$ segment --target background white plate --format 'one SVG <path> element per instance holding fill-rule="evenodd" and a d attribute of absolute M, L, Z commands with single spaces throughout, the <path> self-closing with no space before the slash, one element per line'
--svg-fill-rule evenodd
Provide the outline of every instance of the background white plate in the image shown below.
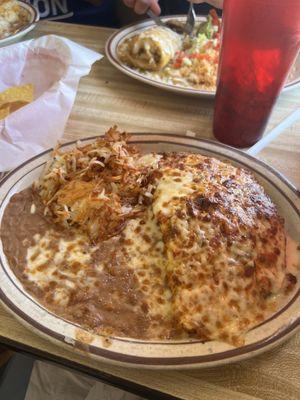
<path fill-rule="evenodd" d="M 155 25 L 154 21 L 148 19 L 139 23 L 135 23 L 120 29 L 111 36 L 106 43 L 105 52 L 110 62 L 118 69 L 125 74 L 144 83 L 166 90 L 182 94 L 204 97 L 209 97 L 211 98 L 215 96 L 215 91 L 202 90 L 182 87 L 171 84 L 160 82 L 150 77 L 144 75 L 132 68 L 121 62 L 118 57 L 117 52 L 118 45 L 124 40 L 129 37 L 140 32 L 145 29 Z M 286 84 L 282 91 L 288 90 L 300 85 L 300 54 L 299 54 L 287 80 Z M 186 16 L 180 15 L 174 15 L 172 16 L 161 17 L 163 21 L 174 19 L 185 21 Z M 197 16 L 197 22 L 206 20 L 206 17 L 202 16 Z"/>
<path fill-rule="evenodd" d="M 291 295 L 284 307 L 273 316 L 247 334 L 245 346 L 237 348 L 217 341 L 203 342 L 196 340 L 174 341 L 160 341 L 154 342 L 137 340 L 129 338 L 111 338 L 111 345 L 107 347 L 102 337 L 88 333 L 75 324 L 62 319 L 48 311 L 29 295 L 25 291 L 11 269 L 3 252 L 2 243 L 0 240 L 0 299 L 5 307 L 30 329 L 62 346 L 73 349 L 80 352 L 85 351 L 86 356 L 120 365 L 143 368 L 168 369 L 197 368 L 223 364 L 244 359 L 260 353 L 287 339 L 299 327 L 300 317 L 300 286 L 298 280 L 296 292 Z M 262 162 L 238 150 L 207 140 L 203 140 L 174 135 L 142 134 L 132 135 L 132 141 L 146 151 L 184 151 L 204 154 L 222 159 L 229 160 L 234 164 L 251 169 L 278 207 L 281 214 L 285 219 L 288 234 L 295 240 L 300 240 L 300 200 L 294 187 L 280 174 Z M 29 186 L 40 174 L 45 163 L 49 158 L 49 150 L 26 162 L 6 176 L 0 186 L 0 224 L 6 206 L 11 196 L 15 193 Z M 93 138 L 81 140 L 87 144 Z M 66 149 L 75 144 L 63 145 Z"/>
<path fill-rule="evenodd" d="M 18 2 L 22 8 L 23 8 L 27 11 L 29 15 L 29 19 L 28 23 L 21 28 L 16 34 L 12 35 L 0 40 L 0 47 L 6 46 L 18 41 L 19 40 L 28 33 L 35 28 L 36 24 L 39 20 L 39 14 L 36 8 L 31 5 L 32 4 L 27 3 L 24 1 L 18 1 Z"/>

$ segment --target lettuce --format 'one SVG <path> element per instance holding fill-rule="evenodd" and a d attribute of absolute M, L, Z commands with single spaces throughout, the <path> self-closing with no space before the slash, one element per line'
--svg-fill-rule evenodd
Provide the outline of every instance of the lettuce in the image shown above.
<path fill-rule="evenodd" d="M 205 35 L 207 39 L 211 39 L 213 35 L 214 31 L 214 28 L 212 23 L 212 19 L 211 15 L 208 15 L 206 21 L 201 23 L 199 26 L 197 33 L 197 36 L 204 34 Z"/>

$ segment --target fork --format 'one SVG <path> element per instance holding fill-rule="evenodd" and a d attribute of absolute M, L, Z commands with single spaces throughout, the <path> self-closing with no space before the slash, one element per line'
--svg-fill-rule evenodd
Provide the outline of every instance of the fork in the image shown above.
<path fill-rule="evenodd" d="M 168 25 L 162 21 L 160 17 L 158 16 L 149 8 L 147 12 L 147 15 L 154 21 L 156 25 L 166 27 L 168 27 Z"/>
<path fill-rule="evenodd" d="M 182 27 L 182 31 L 190 36 L 192 35 L 195 26 L 196 16 L 194 8 L 193 2 L 191 1 L 185 25 Z M 153 12 L 150 8 L 147 11 L 147 15 L 154 21 L 156 25 L 168 28 L 174 30 L 176 33 L 176 29 L 171 26 L 167 23 L 163 22 L 161 18 L 155 14 Z"/>
<path fill-rule="evenodd" d="M 191 0 L 190 3 L 189 11 L 188 12 L 186 22 L 184 28 L 185 33 L 186 33 L 190 36 L 194 35 L 193 34 L 194 29 L 196 20 L 196 13 L 195 13 L 193 1 Z"/>

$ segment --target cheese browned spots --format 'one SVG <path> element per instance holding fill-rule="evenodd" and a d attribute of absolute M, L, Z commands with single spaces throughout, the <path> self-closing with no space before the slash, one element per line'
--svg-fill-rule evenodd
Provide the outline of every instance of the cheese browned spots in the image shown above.
<path fill-rule="evenodd" d="M 1 227 L 1 236 L 5 253 L 12 268 L 26 289 L 46 307 L 56 314 L 93 332 L 151 340 L 195 337 L 204 340 L 218 340 L 237 345 L 243 344 L 246 332 L 269 317 L 294 290 L 297 280 L 296 273 L 286 267 L 286 238 L 283 222 L 271 200 L 250 172 L 219 160 L 197 154 L 173 153 L 144 155 L 126 143 L 126 135 L 111 130 L 108 136 L 84 147 L 78 147 L 66 153 L 57 150 L 37 184 L 12 197 L 6 209 Z M 18 230 L 14 224 L 18 217 Z"/>
<path fill-rule="evenodd" d="M 274 206 L 261 187 L 248 172 L 220 162 L 216 160 L 192 155 L 187 155 L 182 158 L 170 157 L 166 172 L 178 176 L 178 182 L 164 193 L 173 193 L 168 196 L 168 201 L 162 204 L 165 194 L 155 192 L 153 208 L 163 235 L 167 256 L 168 282 L 172 292 L 173 310 L 178 322 L 183 328 L 201 338 L 224 340 L 236 344 L 242 343 L 243 333 L 263 320 L 276 309 L 276 297 L 280 292 L 285 274 L 285 237 L 282 222 Z M 183 162 L 185 166 L 184 171 L 177 167 Z M 180 181 L 185 189 L 180 190 Z M 185 180 L 188 173 L 189 183 Z"/>

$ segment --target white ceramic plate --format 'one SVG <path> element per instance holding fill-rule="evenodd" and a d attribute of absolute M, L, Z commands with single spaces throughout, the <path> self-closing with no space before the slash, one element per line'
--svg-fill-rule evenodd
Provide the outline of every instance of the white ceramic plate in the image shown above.
<path fill-rule="evenodd" d="M 144 83 L 166 90 L 178 93 L 203 97 L 215 97 L 215 91 L 204 90 L 181 87 L 177 85 L 169 84 L 158 81 L 153 78 L 144 76 L 143 74 L 121 62 L 118 57 L 117 52 L 118 45 L 127 38 L 140 32 L 145 29 L 155 25 L 151 19 L 147 19 L 147 20 L 124 27 L 113 34 L 107 41 L 105 49 L 106 54 L 110 62 L 118 69 L 125 74 Z M 288 90 L 300 85 L 300 55 L 299 55 L 293 67 L 283 90 Z M 186 16 L 179 15 L 162 17 L 163 22 L 174 18 L 185 22 Z M 196 18 L 199 21 L 207 20 L 205 16 L 200 16 Z"/>
<path fill-rule="evenodd" d="M 22 8 L 23 8 L 27 11 L 29 16 L 29 20 L 27 24 L 22 27 L 18 32 L 3 39 L 0 39 L 0 47 L 6 46 L 18 41 L 19 40 L 24 36 L 34 29 L 36 24 L 39 20 L 39 14 L 36 8 L 31 5 L 32 4 L 27 3 L 24 1 L 18 1 L 18 2 Z"/>
<path fill-rule="evenodd" d="M 243 347 L 235 348 L 227 344 L 215 341 L 203 342 L 196 340 L 154 342 L 137 340 L 129 338 L 111 338 L 111 345 L 107 348 L 101 336 L 90 334 L 74 324 L 60 318 L 48 311 L 29 295 L 24 290 L 7 263 L 0 240 L 0 298 L 3 305 L 30 329 L 64 347 L 86 352 L 87 357 L 122 365 L 143 368 L 170 369 L 206 367 L 241 360 L 255 355 L 264 351 L 285 340 L 294 333 L 299 326 L 300 318 L 300 286 L 298 281 L 296 292 L 291 295 L 282 309 L 266 321 L 246 334 L 246 342 Z M 147 151 L 184 151 L 193 152 L 228 160 L 235 164 L 251 169 L 278 207 L 281 214 L 285 218 L 287 231 L 292 238 L 299 241 L 300 235 L 300 201 L 296 189 L 281 175 L 262 162 L 234 149 L 214 142 L 174 135 L 141 134 L 132 136 L 131 141 Z M 49 150 L 26 162 L 8 175 L 0 185 L 0 224 L 6 206 L 11 196 L 15 193 L 29 186 L 40 174 L 45 163 L 49 158 Z M 63 145 L 66 149 L 75 144 Z M 83 139 L 83 142 L 88 142 L 92 139 Z"/>

